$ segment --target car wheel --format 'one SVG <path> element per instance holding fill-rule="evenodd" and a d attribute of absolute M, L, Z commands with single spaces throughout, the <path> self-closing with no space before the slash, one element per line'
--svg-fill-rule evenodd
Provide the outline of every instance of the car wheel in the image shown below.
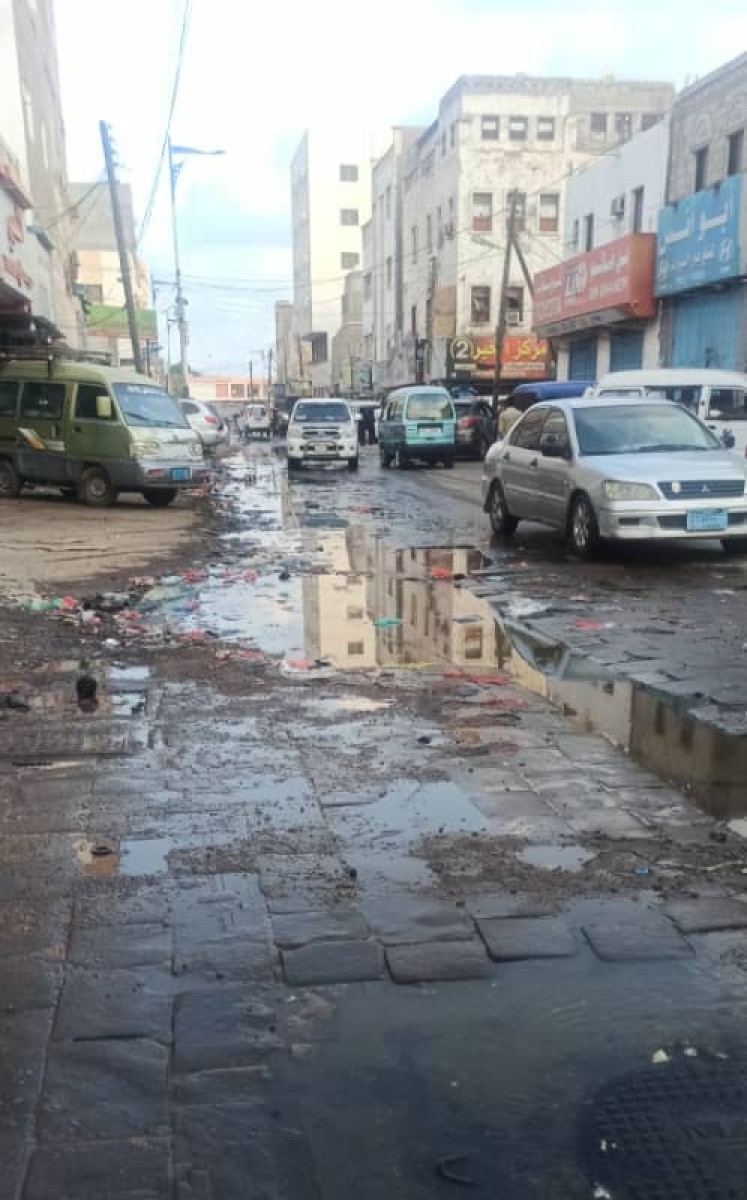
<path fill-rule="evenodd" d="M 352 472 L 357 471 L 359 466 L 359 460 L 358 456 L 348 459 L 348 470 Z"/>
<path fill-rule="evenodd" d="M 20 494 L 22 487 L 22 481 L 14 465 L 9 459 L 0 460 L 0 499 L 10 499 L 15 498 Z"/>
<path fill-rule="evenodd" d="M 92 507 L 110 507 L 116 502 L 117 493 L 105 471 L 98 467 L 90 467 L 84 471 L 81 477 L 78 489 L 79 499 L 85 504 Z"/>
<path fill-rule="evenodd" d="M 587 495 L 581 494 L 575 497 L 571 506 L 569 521 L 569 536 L 573 550 L 580 558 L 591 558 L 599 547 L 599 531 L 595 511 Z"/>
<path fill-rule="evenodd" d="M 395 466 L 399 469 L 407 469 L 410 465 L 410 461 L 408 457 L 401 449 L 397 449 L 394 458 Z"/>
<path fill-rule="evenodd" d="M 452 455 L 443 460 L 443 464 L 445 469 L 453 469 L 455 465 L 455 456 Z"/>
<path fill-rule="evenodd" d="M 163 508 L 169 506 L 175 499 L 177 495 L 177 489 L 146 489 L 143 493 L 144 498 L 149 505 L 158 508 Z"/>
<path fill-rule="evenodd" d="M 518 525 L 518 519 L 511 514 L 507 507 L 503 490 L 500 484 L 496 482 L 491 489 L 488 509 L 492 530 L 496 536 L 508 538 L 514 534 Z"/>
<path fill-rule="evenodd" d="M 300 459 L 288 457 L 288 468 L 289 472 L 295 472 L 299 470 L 300 466 Z"/>
<path fill-rule="evenodd" d="M 736 555 L 747 554 L 747 538 L 740 537 L 734 538 L 726 538 L 722 539 L 722 547 L 725 553 L 729 555 Z"/>

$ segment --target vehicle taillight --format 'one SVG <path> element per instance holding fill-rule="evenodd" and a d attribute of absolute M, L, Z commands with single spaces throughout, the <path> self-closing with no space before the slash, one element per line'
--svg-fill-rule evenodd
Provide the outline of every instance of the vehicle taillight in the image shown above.
<path fill-rule="evenodd" d="M 212 425 L 218 425 L 218 420 L 215 416 L 206 415 L 204 419 L 207 424 Z"/>
<path fill-rule="evenodd" d="M 477 417 L 465 417 L 459 419 L 457 423 L 460 428 L 473 428 L 477 426 L 479 422 Z"/>

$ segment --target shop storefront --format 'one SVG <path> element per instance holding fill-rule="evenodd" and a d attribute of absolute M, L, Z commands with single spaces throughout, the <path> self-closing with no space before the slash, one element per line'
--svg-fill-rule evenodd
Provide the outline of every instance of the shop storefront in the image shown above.
<path fill-rule="evenodd" d="M 507 391 L 517 383 L 544 380 L 553 377 L 549 342 L 531 335 L 527 336 L 507 335 L 503 340 L 501 356 L 501 381 Z M 463 336 L 452 338 L 449 349 L 453 378 L 471 384 L 481 391 L 490 392 L 493 386 L 495 371 L 495 342 L 493 337 L 480 337 Z"/>
<path fill-rule="evenodd" d="M 700 367 L 744 371 L 747 367 L 747 289 L 744 282 L 747 266 L 742 228 L 747 218 L 744 212 L 744 175 L 738 174 L 705 191 L 698 192 L 662 209 L 659 216 L 657 242 L 656 293 L 664 305 L 664 363 L 676 367 Z"/>
<path fill-rule="evenodd" d="M 535 276 L 534 316 L 536 331 L 542 338 L 554 340 L 557 348 L 559 380 L 590 380 L 610 370 L 658 365 L 658 327 L 653 289 L 654 277 L 655 239 L 654 234 L 632 234 L 580 255 Z"/>

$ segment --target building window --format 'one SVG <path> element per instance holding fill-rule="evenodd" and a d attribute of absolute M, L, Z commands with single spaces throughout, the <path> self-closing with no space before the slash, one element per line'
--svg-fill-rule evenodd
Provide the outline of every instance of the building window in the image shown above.
<path fill-rule="evenodd" d="M 583 247 L 586 252 L 592 251 L 594 244 L 594 215 L 591 213 L 586 215 L 583 219 L 584 234 L 583 239 Z"/>
<path fill-rule="evenodd" d="M 706 185 L 708 166 L 708 146 L 704 146 L 695 151 L 694 157 L 695 161 L 695 184 L 694 189 L 696 193 L 705 189 Z"/>
<path fill-rule="evenodd" d="M 639 233 L 643 231 L 644 209 L 644 186 L 633 189 L 632 197 L 631 233 Z"/>
<path fill-rule="evenodd" d="M 524 291 L 523 287 L 514 286 L 507 288 L 507 325 L 517 325 L 523 323 L 524 311 Z"/>
<path fill-rule="evenodd" d="M 572 229 L 571 246 L 574 250 L 577 250 L 579 245 L 580 231 L 580 222 L 578 218 L 573 219 Z"/>
<path fill-rule="evenodd" d="M 245 385 L 242 383 L 230 383 L 230 395 L 232 399 L 243 399 L 245 396 Z"/>
<path fill-rule="evenodd" d="M 643 113 L 641 120 L 641 130 L 645 131 L 649 129 L 660 122 L 662 118 L 662 114 L 654 112 L 655 113 Z"/>
<path fill-rule="evenodd" d="M 352 252 L 341 252 L 341 268 L 344 270 L 352 270 L 358 267 L 360 259 L 358 253 Z"/>
<path fill-rule="evenodd" d="M 490 310 L 491 290 L 489 286 L 480 285 L 471 287 L 471 325 L 482 325 L 489 324 L 490 320 Z"/>
<path fill-rule="evenodd" d="M 500 136 L 500 118 L 496 115 L 483 115 L 481 119 L 481 138 L 484 140 L 498 140 Z"/>
<path fill-rule="evenodd" d="M 607 130 L 608 114 L 603 112 L 592 112 L 590 115 L 590 133 L 596 134 L 607 135 Z"/>
<path fill-rule="evenodd" d="M 631 113 L 627 112 L 621 113 L 619 112 L 615 114 L 615 132 L 618 137 L 625 140 L 629 139 L 632 134 L 633 119 Z"/>
<path fill-rule="evenodd" d="M 413 263 L 417 263 L 418 253 L 418 229 L 416 225 L 411 226 L 411 250 Z"/>
<path fill-rule="evenodd" d="M 340 224 L 346 226 L 358 226 L 359 222 L 359 211 L 356 209 L 351 209 L 345 208 L 340 210 Z"/>
<path fill-rule="evenodd" d="M 513 203 L 514 222 L 514 231 L 519 232 L 525 230 L 526 220 L 526 193 L 515 191 L 513 193 L 509 193 L 508 200 Z"/>
<path fill-rule="evenodd" d="M 730 176 L 738 174 L 743 170 L 744 158 L 744 130 L 739 130 L 730 135 L 728 141 L 728 161 L 727 174 Z"/>
<path fill-rule="evenodd" d="M 417 336 L 417 305 L 412 305 L 410 314 L 411 318 L 411 332 L 413 336 Z"/>
<path fill-rule="evenodd" d="M 452 122 L 450 126 L 450 144 L 451 148 L 454 148 L 456 144 L 456 131 L 457 129 L 456 122 Z"/>
<path fill-rule="evenodd" d="M 387 219 L 391 219 L 392 213 L 392 189 L 391 185 L 388 185 L 385 194 L 385 210 Z"/>
<path fill-rule="evenodd" d="M 312 337 L 312 364 L 318 364 L 328 362 L 328 337 L 326 332 L 324 333 L 314 334 Z"/>
<path fill-rule="evenodd" d="M 347 647 L 347 652 L 349 657 L 358 656 L 362 656 L 365 652 L 364 641 L 356 641 L 354 642 L 348 642 Z"/>
<path fill-rule="evenodd" d="M 555 139 L 555 118 L 551 117 L 538 117 L 536 131 L 537 140 L 544 140 L 551 141 Z"/>
<path fill-rule="evenodd" d="M 339 168 L 339 179 L 343 182 L 358 182 L 359 176 L 359 169 L 357 165 L 353 164 L 341 164 Z"/>
<path fill-rule="evenodd" d="M 492 210 L 493 197 L 491 193 L 476 193 L 472 197 L 472 231 L 477 232 L 487 233 L 492 232 L 493 225 Z M 453 205 L 453 200 L 450 200 L 450 210 Z"/>
<path fill-rule="evenodd" d="M 546 193 L 539 196 L 539 232 L 548 233 L 557 233 L 559 226 L 559 195 L 556 193 Z"/>
<path fill-rule="evenodd" d="M 526 140 L 528 135 L 528 118 L 524 116 L 511 116 L 509 119 L 509 140 L 518 141 Z"/>
<path fill-rule="evenodd" d="M 83 298 L 90 303 L 95 304 L 99 304 L 103 303 L 103 287 L 99 284 L 83 284 L 81 287 Z"/>
<path fill-rule="evenodd" d="M 387 289 L 391 289 L 392 285 L 392 258 L 390 255 L 386 260 L 386 283 Z"/>
<path fill-rule="evenodd" d="M 426 244 L 428 251 L 431 251 L 433 247 L 433 228 L 432 215 L 428 214 L 426 217 Z"/>
<path fill-rule="evenodd" d="M 228 384 L 224 382 L 218 382 L 216 385 L 216 399 L 229 399 L 229 393 Z"/>

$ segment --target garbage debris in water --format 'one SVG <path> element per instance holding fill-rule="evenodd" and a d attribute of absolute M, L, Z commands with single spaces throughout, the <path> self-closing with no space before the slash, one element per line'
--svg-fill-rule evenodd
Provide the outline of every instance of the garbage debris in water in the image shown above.
<path fill-rule="evenodd" d="M 383 617 L 375 620 L 374 623 L 375 627 L 380 628 L 387 628 L 401 626 L 403 623 L 400 618 L 388 617 Z"/>
<path fill-rule="evenodd" d="M 0 709 L 5 709 L 20 712 L 29 712 L 31 707 L 29 703 L 17 692 L 9 692 L 11 693 L 0 694 Z"/>
<path fill-rule="evenodd" d="M 670 1062 L 670 1057 L 664 1049 L 658 1049 L 652 1056 L 651 1060 L 652 1064 L 658 1065 L 668 1063 Z"/>
<path fill-rule="evenodd" d="M 602 622 L 595 620 L 582 618 L 578 618 L 575 622 L 575 628 L 579 630 L 590 631 L 600 631 L 614 628 L 614 622 Z"/>

